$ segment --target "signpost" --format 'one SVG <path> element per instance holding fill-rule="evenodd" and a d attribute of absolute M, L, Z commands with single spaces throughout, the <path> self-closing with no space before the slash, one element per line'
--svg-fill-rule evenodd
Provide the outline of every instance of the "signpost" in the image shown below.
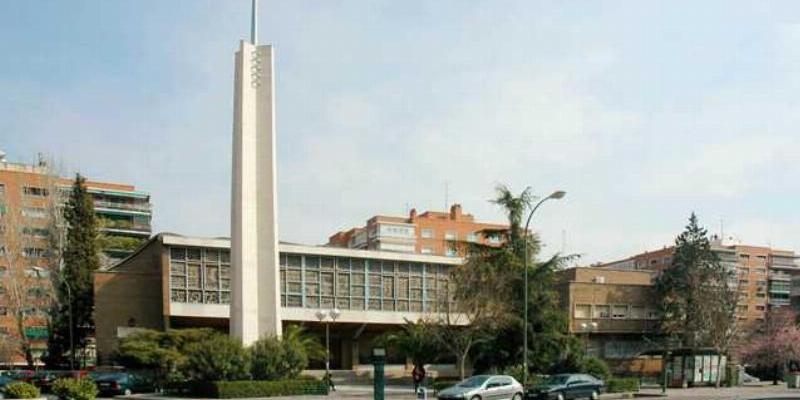
<path fill-rule="evenodd" d="M 385 396 L 384 394 L 385 382 L 384 372 L 385 358 L 386 354 L 384 348 L 377 347 L 372 349 L 372 358 L 374 369 L 373 384 L 374 400 L 384 400 Z"/>

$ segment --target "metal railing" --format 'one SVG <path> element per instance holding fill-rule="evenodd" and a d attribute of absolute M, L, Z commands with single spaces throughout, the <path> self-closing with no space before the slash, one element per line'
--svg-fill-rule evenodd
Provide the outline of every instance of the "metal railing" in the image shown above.
<path fill-rule="evenodd" d="M 97 208 L 101 208 L 116 209 L 147 212 L 152 212 L 152 205 L 147 202 L 136 202 L 130 203 L 118 202 L 114 202 L 102 200 L 95 200 L 93 205 Z"/>

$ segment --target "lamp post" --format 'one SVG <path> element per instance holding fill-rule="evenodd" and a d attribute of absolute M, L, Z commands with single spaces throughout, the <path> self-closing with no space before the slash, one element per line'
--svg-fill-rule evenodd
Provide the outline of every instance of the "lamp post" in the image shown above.
<path fill-rule="evenodd" d="M 587 323 L 585 322 L 580 325 L 582 331 L 586 333 L 585 342 L 585 351 L 588 355 L 590 333 L 596 330 L 598 326 L 598 322 L 591 322 Z"/>
<path fill-rule="evenodd" d="M 69 338 L 70 352 L 70 370 L 74 370 L 75 356 L 73 334 L 73 324 L 72 301 L 72 297 L 71 288 L 69 284 L 60 272 L 63 270 L 63 259 L 60 264 L 58 273 L 57 275 L 60 282 L 65 286 L 67 295 L 68 307 Z M 39 277 L 42 277 L 45 270 L 40 267 L 33 267 Z"/>
<path fill-rule="evenodd" d="M 528 244 L 529 226 L 530 222 L 536 210 L 546 201 L 550 199 L 561 199 L 566 195 L 565 191 L 558 190 L 552 193 L 538 202 L 531 210 L 526 222 L 524 230 L 525 235 L 524 252 L 524 301 L 523 346 L 523 386 L 527 382 L 528 366 L 528 309 L 528 252 L 529 242 Z"/>
<path fill-rule="evenodd" d="M 338 308 L 334 308 L 330 310 L 323 310 L 321 309 L 316 312 L 316 316 L 320 322 L 325 322 L 325 337 L 326 355 L 325 368 L 326 374 L 325 376 L 326 380 L 330 380 L 330 354 L 329 331 L 329 323 L 327 319 L 329 317 L 332 322 L 335 322 L 337 318 L 341 315 L 341 311 Z M 331 381 L 328 381 L 329 386 Z"/>

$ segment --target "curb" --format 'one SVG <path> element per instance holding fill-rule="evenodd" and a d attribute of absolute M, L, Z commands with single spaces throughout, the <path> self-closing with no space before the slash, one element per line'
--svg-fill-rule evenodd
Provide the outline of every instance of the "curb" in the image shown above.
<path fill-rule="evenodd" d="M 621 393 L 611 393 L 601 394 L 599 397 L 600 400 L 606 400 L 627 399 L 631 399 L 635 397 L 635 393 L 631 392 L 623 392 Z"/>

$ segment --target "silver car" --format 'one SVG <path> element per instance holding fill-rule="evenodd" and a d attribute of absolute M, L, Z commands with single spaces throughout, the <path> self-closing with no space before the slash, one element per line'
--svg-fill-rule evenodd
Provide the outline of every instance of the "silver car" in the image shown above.
<path fill-rule="evenodd" d="M 439 392 L 437 396 L 440 400 L 512 400 L 523 400 L 523 386 L 511 376 L 501 375 L 476 375 L 461 382 L 453 386 Z"/>

